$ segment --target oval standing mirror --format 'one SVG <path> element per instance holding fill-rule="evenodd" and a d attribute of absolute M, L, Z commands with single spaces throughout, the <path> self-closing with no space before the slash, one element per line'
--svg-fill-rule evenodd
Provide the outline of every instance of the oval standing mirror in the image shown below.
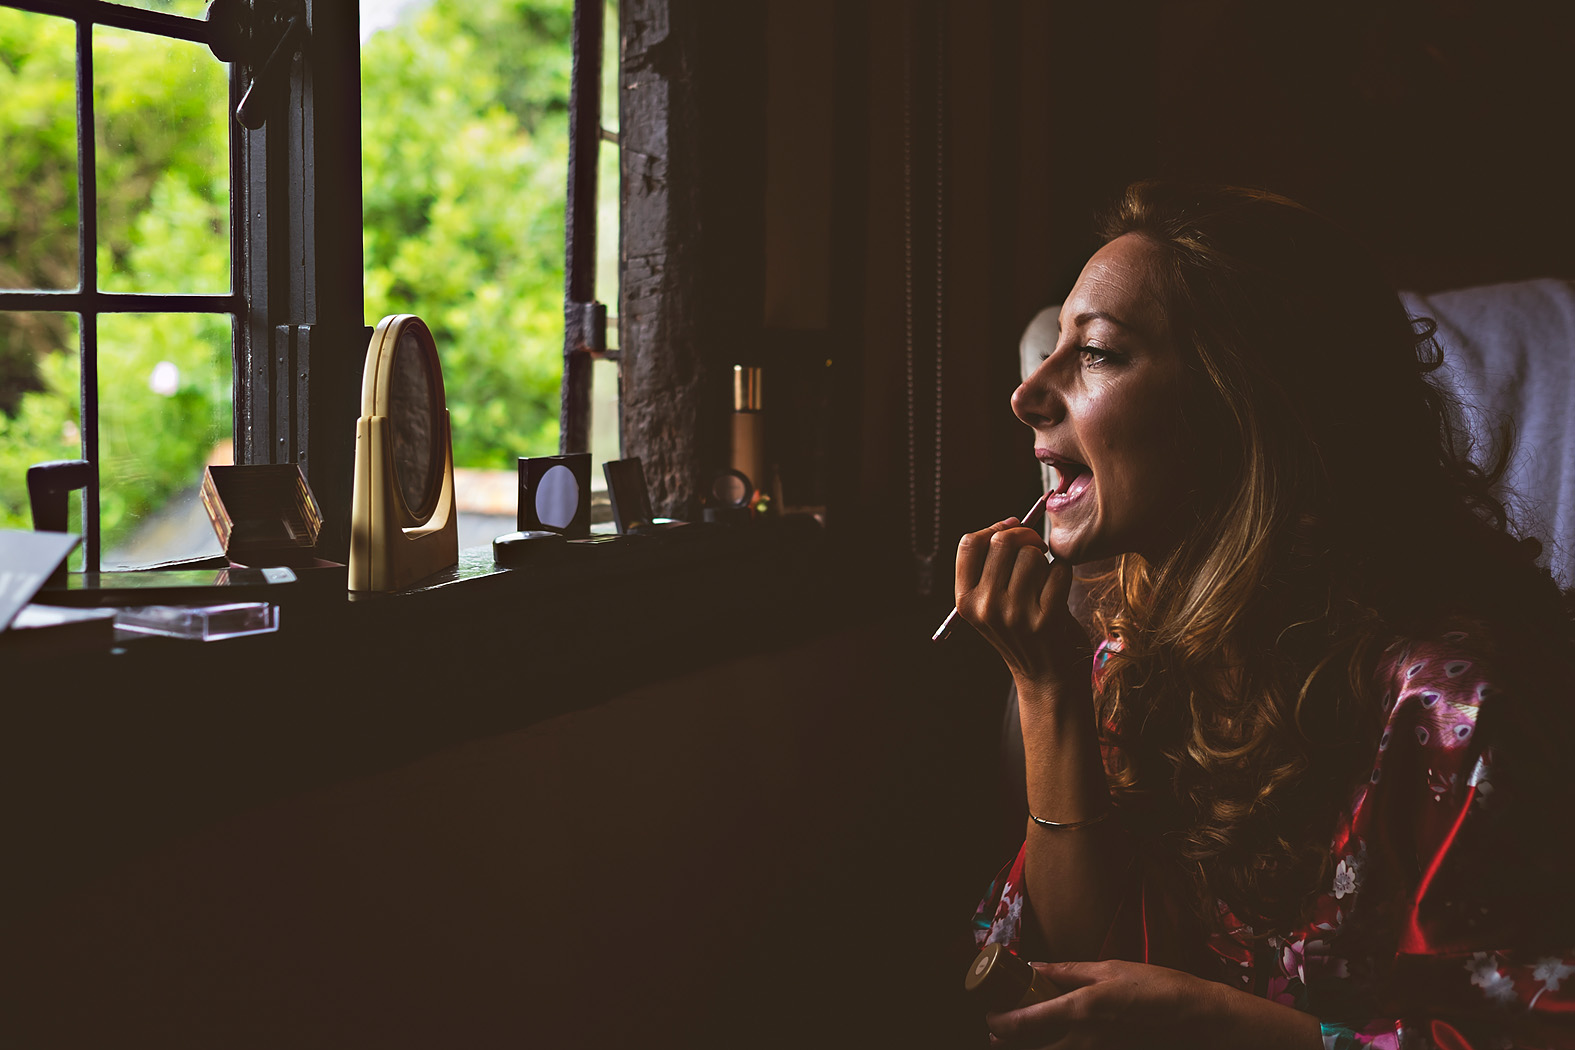
<path fill-rule="evenodd" d="M 424 343 L 414 326 L 405 326 L 395 343 L 389 383 L 389 413 L 393 445 L 393 466 L 399 492 L 411 519 L 422 520 L 429 518 L 435 508 L 441 487 L 443 447 L 435 438 L 444 409 L 442 381 L 429 335 Z"/>
<path fill-rule="evenodd" d="M 387 316 L 377 325 L 369 345 L 363 378 L 361 416 L 358 420 L 348 582 L 352 591 L 398 590 L 457 562 L 458 552 L 450 428 L 437 349 L 427 326 L 414 315 Z"/>

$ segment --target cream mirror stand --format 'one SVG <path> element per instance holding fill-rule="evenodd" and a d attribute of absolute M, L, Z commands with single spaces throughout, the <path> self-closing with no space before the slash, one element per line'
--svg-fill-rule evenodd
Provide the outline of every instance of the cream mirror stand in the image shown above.
<path fill-rule="evenodd" d="M 396 591 L 459 561 L 450 426 L 437 350 L 429 329 L 417 316 L 406 314 L 386 316 L 376 327 L 369 344 L 363 378 L 361 411 L 357 426 L 348 575 L 350 591 Z"/>

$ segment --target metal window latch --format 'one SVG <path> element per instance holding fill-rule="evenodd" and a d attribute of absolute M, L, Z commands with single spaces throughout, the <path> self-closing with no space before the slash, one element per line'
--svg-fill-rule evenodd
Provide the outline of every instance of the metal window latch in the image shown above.
<path fill-rule="evenodd" d="M 302 0 L 255 0 L 250 5 L 244 0 L 211 0 L 205 16 L 211 27 L 209 46 L 216 58 L 226 62 L 239 62 L 252 71 L 251 81 L 236 110 L 236 120 L 248 130 L 257 130 L 264 126 L 269 100 L 276 96 L 289 62 L 304 49 L 309 36 L 305 6 Z"/>
<path fill-rule="evenodd" d="M 607 306 L 599 301 L 584 302 L 570 300 L 566 305 L 565 315 L 570 337 L 566 342 L 568 353 L 589 353 L 594 359 L 618 360 L 619 355 L 616 349 L 609 350 L 606 345 L 607 317 Z"/>

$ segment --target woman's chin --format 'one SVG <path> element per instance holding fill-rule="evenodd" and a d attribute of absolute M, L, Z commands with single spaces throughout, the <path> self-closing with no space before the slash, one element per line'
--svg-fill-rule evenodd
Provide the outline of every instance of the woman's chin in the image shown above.
<path fill-rule="evenodd" d="M 1090 560 L 1097 560 L 1098 555 L 1089 553 L 1089 538 L 1082 529 L 1064 529 L 1053 527 L 1048 538 L 1050 550 L 1056 561 L 1064 561 L 1072 565 L 1077 565 Z"/>

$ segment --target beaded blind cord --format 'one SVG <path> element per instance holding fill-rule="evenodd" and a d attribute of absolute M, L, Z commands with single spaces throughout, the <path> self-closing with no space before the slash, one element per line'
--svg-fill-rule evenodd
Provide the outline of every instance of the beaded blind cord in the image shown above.
<path fill-rule="evenodd" d="M 939 549 L 941 520 L 942 452 L 942 401 L 944 309 L 944 212 L 945 38 L 942 12 L 936 23 L 935 289 L 936 299 L 935 334 L 935 411 L 932 518 L 926 550 L 921 550 L 919 536 L 917 440 L 916 373 L 914 326 L 913 230 L 913 66 L 916 46 L 912 10 L 909 6 L 905 23 L 903 176 L 904 184 L 904 272 L 910 550 L 913 557 L 919 595 L 928 596 L 934 588 L 934 562 Z"/>

